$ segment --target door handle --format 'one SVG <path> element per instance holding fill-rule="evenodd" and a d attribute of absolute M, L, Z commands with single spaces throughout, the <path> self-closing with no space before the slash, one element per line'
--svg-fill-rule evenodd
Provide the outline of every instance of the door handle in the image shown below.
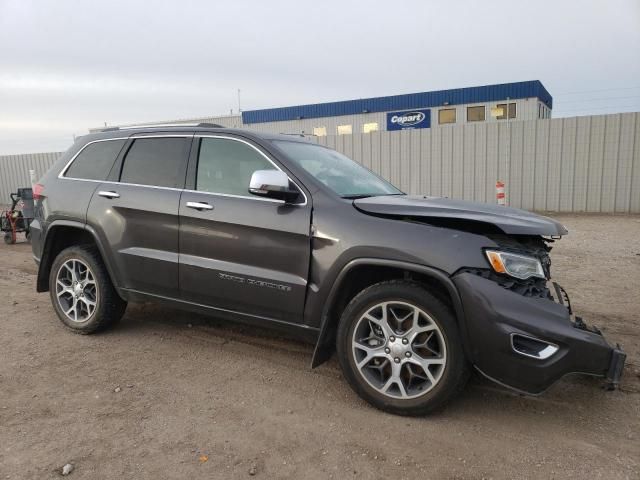
<path fill-rule="evenodd" d="M 111 191 L 100 191 L 99 190 L 98 195 L 107 198 L 119 198 L 120 196 L 117 192 Z"/>
<path fill-rule="evenodd" d="M 214 207 L 205 202 L 187 202 L 186 205 L 187 207 L 198 210 L 212 210 Z"/>

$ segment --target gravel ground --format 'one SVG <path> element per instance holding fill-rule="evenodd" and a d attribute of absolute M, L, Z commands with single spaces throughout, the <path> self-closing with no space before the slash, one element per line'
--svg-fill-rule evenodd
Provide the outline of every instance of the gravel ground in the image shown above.
<path fill-rule="evenodd" d="M 601 327 L 611 342 L 619 342 L 629 354 L 621 391 L 604 392 L 598 379 L 576 376 L 565 378 L 540 398 L 515 395 L 481 378 L 473 378 L 463 395 L 442 412 L 426 418 L 409 419 L 383 414 L 361 401 L 343 381 L 335 358 L 314 371 L 309 369 L 312 347 L 257 330 L 230 326 L 212 319 L 148 305 L 131 305 L 120 326 L 100 335 L 80 336 L 63 329 L 50 306 L 48 294 L 34 293 L 35 268 L 28 245 L 0 246 L 0 286 L 4 300 L 0 324 L 0 479 L 58 478 L 65 463 L 74 466 L 69 478 L 209 478 L 419 478 L 479 479 L 484 478 L 640 478 L 640 216 L 557 216 L 572 232 L 553 249 L 554 277 L 569 291 L 577 312 Z"/>

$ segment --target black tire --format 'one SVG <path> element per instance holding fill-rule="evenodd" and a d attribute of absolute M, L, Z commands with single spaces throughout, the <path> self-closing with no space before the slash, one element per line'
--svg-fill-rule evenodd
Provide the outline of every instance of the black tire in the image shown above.
<path fill-rule="evenodd" d="M 361 397 L 375 407 L 390 413 L 409 416 L 425 415 L 442 407 L 462 391 L 469 377 L 470 370 L 463 349 L 457 322 L 449 307 L 418 283 L 401 280 L 393 280 L 379 283 L 367 288 L 354 297 L 343 311 L 338 328 L 336 343 L 339 361 L 344 375 L 353 390 Z M 439 328 L 446 347 L 446 363 L 438 381 L 425 393 L 413 398 L 395 398 L 379 391 L 371 386 L 357 368 L 352 347 L 352 338 L 359 319 L 371 308 L 380 303 L 388 301 L 406 302 L 417 307 L 427 314 Z"/>
<path fill-rule="evenodd" d="M 31 234 L 29 230 L 28 229 L 25 233 L 25 238 L 28 243 L 31 243 Z"/>
<path fill-rule="evenodd" d="M 89 334 L 101 331 L 117 323 L 123 315 L 126 309 L 127 303 L 119 296 L 112 283 L 106 268 L 98 251 L 94 246 L 73 246 L 65 249 L 58 254 L 52 265 L 49 277 L 49 288 L 52 305 L 62 323 L 72 331 L 79 334 Z M 56 282 L 58 273 L 63 265 L 70 260 L 78 260 L 88 266 L 95 280 L 96 300 L 96 306 L 92 313 L 83 321 L 74 321 L 65 314 L 57 298 Z"/>

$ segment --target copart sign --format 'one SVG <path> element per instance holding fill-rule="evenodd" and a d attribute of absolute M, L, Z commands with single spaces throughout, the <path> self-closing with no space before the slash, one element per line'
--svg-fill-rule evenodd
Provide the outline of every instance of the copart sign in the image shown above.
<path fill-rule="evenodd" d="M 417 128 L 430 128 L 430 110 L 426 109 L 427 110 L 415 110 L 396 112 L 391 112 L 387 113 L 387 130 L 397 130 Z"/>

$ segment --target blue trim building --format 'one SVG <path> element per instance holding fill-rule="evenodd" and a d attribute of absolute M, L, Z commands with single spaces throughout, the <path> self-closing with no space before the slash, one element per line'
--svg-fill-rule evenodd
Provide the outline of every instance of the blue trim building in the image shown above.
<path fill-rule="evenodd" d="M 551 112 L 552 106 L 552 97 L 539 80 L 452 89 L 381 97 L 274 108 L 246 111 L 242 112 L 242 123 L 246 125 L 273 122 L 293 121 L 297 120 L 354 115 L 382 112 L 407 111 L 417 109 L 429 109 L 439 107 L 473 104 L 487 104 L 498 102 L 525 99 L 536 99 Z"/>

